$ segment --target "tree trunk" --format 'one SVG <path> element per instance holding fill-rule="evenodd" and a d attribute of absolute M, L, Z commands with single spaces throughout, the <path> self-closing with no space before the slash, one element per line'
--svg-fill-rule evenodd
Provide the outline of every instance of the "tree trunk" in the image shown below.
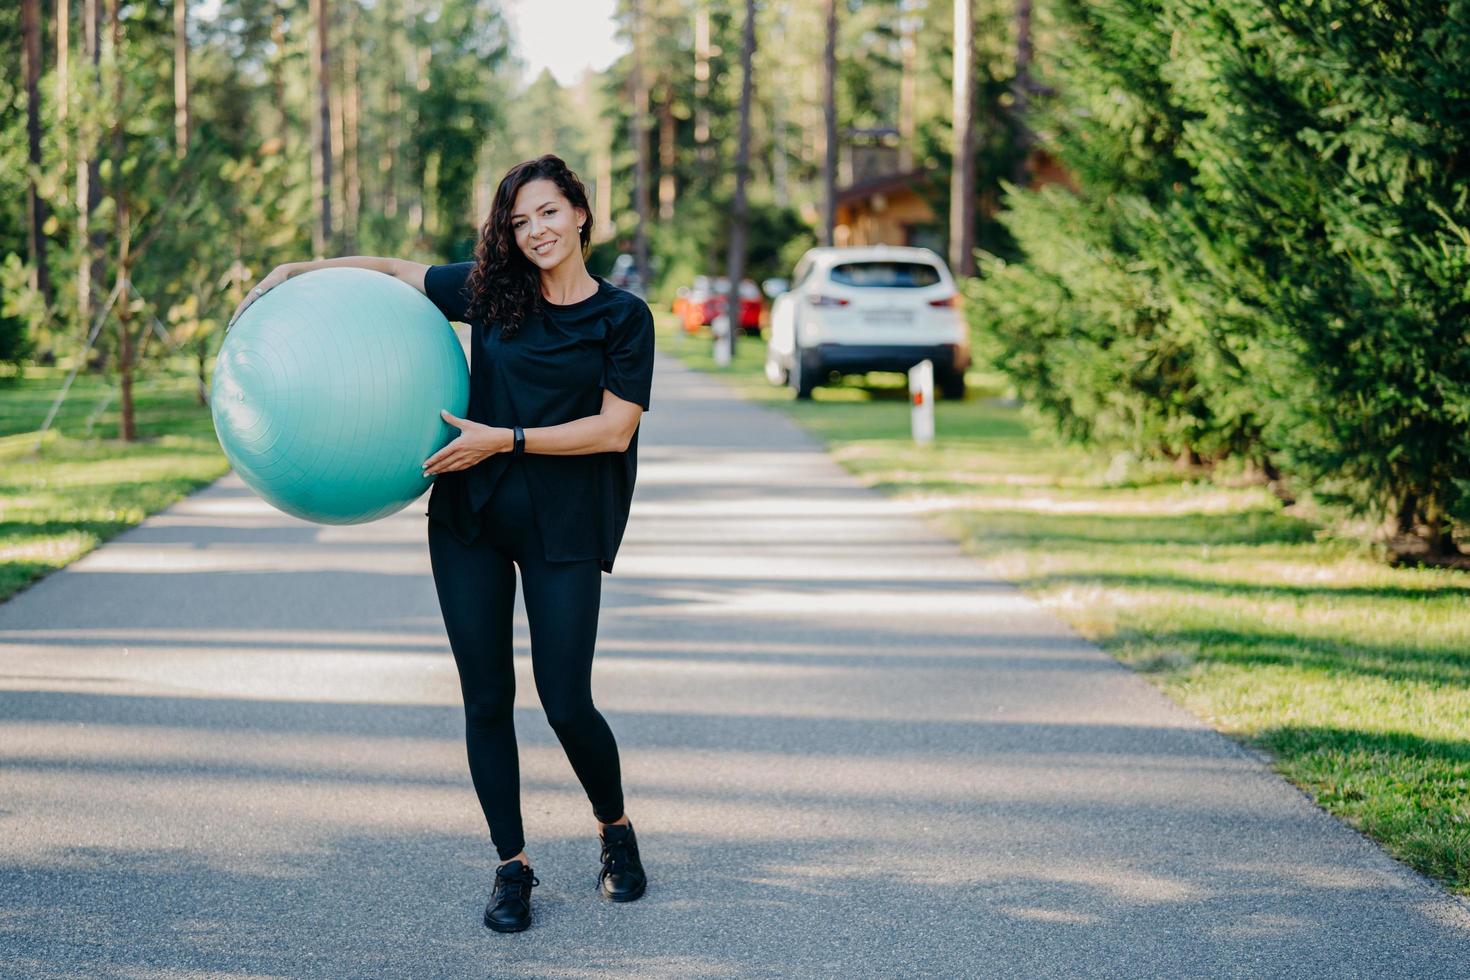
<path fill-rule="evenodd" d="M 710 39 L 710 16 L 706 0 L 697 0 L 698 4 L 695 12 L 694 131 L 697 159 L 704 163 L 708 158 L 708 142 L 710 138 L 708 99 L 709 91 L 711 44 Z"/>
<path fill-rule="evenodd" d="M 27 109 L 26 120 L 28 159 L 32 171 L 27 178 L 27 238 L 28 254 L 33 264 L 30 285 L 41 292 L 48 305 L 52 301 L 50 278 L 47 265 L 46 242 L 43 228 L 46 218 L 45 204 L 39 193 L 35 176 L 41 166 L 40 82 L 42 41 L 40 19 L 40 0 L 22 0 L 22 60 Z"/>
<path fill-rule="evenodd" d="M 661 103 L 659 113 L 660 122 L 659 135 L 659 173 L 658 192 L 660 221 L 673 219 L 677 193 L 675 166 L 675 120 L 673 110 L 673 97 L 672 84 L 665 87 L 665 97 Z"/>
<path fill-rule="evenodd" d="M 650 174 L 648 118 L 649 110 L 649 89 L 644 77 L 642 7 L 640 0 L 632 0 L 633 54 L 631 83 L 633 88 L 633 111 L 631 119 L 632 140 L 635 148 L 635 207 L 637 214 L 637 224 L 635 238 L 635 258 L 640 282 L 646 294 L 650 284 L 650 273 L 648 229 L 651 211 L 650 202 Z"/>
<path fill-rule="evenodd" d="M 360 41 L 357 3 L 348 6 L 348 35 L 344 53 L 345 94 L 344 107 L 344 148 L 343 167 L 345 179 L 344 218 L 345 252 L 356 252 L 359 220 L 362 197 L 359 154 L 360 140 L 360 98 L 359 57 Z"/>
<path fill-rule="evenodd" d="M 174 0 L 174 62 L 175 148 L 176 156 L 181 159 L 187 155 L 190 141 L 190 115 L 188 73 L 188 22 L 187 18 L 188 0 Z"/>
<path fill-rule="evenodd" d="M 953 110 L 953 155 L 951 180 L 950 235 L 949 257 L 952 270 L 956 275 L 969 276 L 974 274 L 974 218 L 975 194 L 973 117 L 974 103 L 974 25 L 973 0 L 954 0 Z"/>
<path fill-rule="evenodd" d="M 1257 464 L 1266 486 L 1284 506 L 1290 506 L 1296 503 L 1296 496 L 1285 476 L 1269 456 L 1262 455 L 1259 459 Z"/>
<path fill-rule="evenodd" d="M 1470 568 L 1470 563 L 1454 540 L 1452 523 L 1446 513 L 1440 498 L 1434 494 L 1422 494 L 1411 490 L 1403 493 L 1394 512 L 1384 524 L 1383 533 L 1391 565 L 1439 565 Z"/>
<path fill-rule="evenodd" d="M 269 72 L 272 95 L 276 110 L 277 130 L 275 134 L 282 152 L 289 157 L 292 143 L 290 138 L 294 128 L 290 124 L 288 112 L 283 66 L 286 48 L 286 29 L 285 14 L 278 4 L 278 0 L 272 0 L 271 40 L 274 51 L 269 60 Z"/>
<path fill-rule="evenodd" d="M 779 97 L 771 100 L 770 106 L 771 116 L 771 160 L 770 164 L 772 184 L 773 204 L 782 208 L 788 206 L 790 198 L 790 183 L 786 125 L 786 99 Z M 782 5 L 772 19 L 770 38 L 771 47 L 777 51 L 783 50 L 785 45 L 784 21 L 790 14 L 790 5 Z"/>
<path fill-rule="evenodd" d="M 69 115 L 69 80 L 70 12 L 71 0 L 55 0 L 56 104 L 58 157 L 56 165 L 60 183 L 64 185 L 69 179 L 69 166 L 71 150 L 66 121 Z M 52 285 L 53 297 L 56 287 Z"/>
<path fill-rule="evenodd" d="M 345 215 L 346 210 L 345 135 L 344 110 L 344 83 L 341 70 L 334 63 L 327 75 L 329 138 L 328 143 L 333 164 L 333 179 L 328 183 L 332 199 L 332 209 L 334 216 Z M 338 51 L 347 46 L 333 31 L 332 36 Z M 342 224 L 334 222 L 340 235 Z M 350 2 L 346 5 L 349 9 L 354 4 Z"/>
<path fill-rule="evenodd" d="M 101 193 L 97 154 L 101 136 L 90 126 L 78 132 L 77 197 L 77 237 L 80 253 L 78 268 L 77 299 L 78 318 L 82 336 L 86 337 L 91 327 L 95 283 L 101 274 L 100 258 L 105 242 L 104 232 L 91 228 L 91 217 L 100 203 Z M 89 63 L 87 95 L 100 98 L 101 12 L 99 0 L 83 0 L 82 15 L 82 38 L 84 59 Z M 98 369 L 106 362 L 106 341 L 100 333 L 89 355 L 89 368 Z"/>
<path fill-rule="evenodd" d="M 316 105 L 312 117 L 313 174 L 317 182 L 317 221 L 314 226 L 313 247 L 317 256 L 325 256 L 332 247 L 333 238 L 332 217 L 332 164 L 331 101 L 329 66 L 329 42 L 330 0 L 310 0 L 310 14 L 315 29 L 313 41 L 312 66 Z"/>
<path fill-rule="evenodd" d="M 613 177 L 610 135 L 599 129 L 599 145 L 596 151 L 596 198 L 593 202 L 596 216 L 595 221 L 595 228 L 600 229 L 601 236 L 612 237 L 614 230 L 612 218 L 612 195 Z M 488 208 L 481 212 L 487 213 Z"/>
<path fill-rule="evenodd" d="M 830 246 L 835 244 L 836 204 L 837 134 L 835 96 L 836 66 L 837 12 L 835 0 L 825 0 L 825 30 L 823 94 L 824 148 L 822 167 L 822 224 L 820 244 Z"/>
<path fill-rule="evenodd" d="M 1175 455 L 1174 469 L 1177 474 L 1184 475 L 1196 474 L 1203 469 L 1207 469 L 1206 463 L 1195 448 L 1187 448 Z"/>
<path fill-rule="evenodd" d="M 333 200 L 333 214 L 341 216 L 337 228 L 339 238 L 345 230 L 346 222 L 347 175 L 345 121 L 345 93 L 339 81 L 331 86 L 330 106 L 331 130 L 330 148 L 332 157 L 336 164 L 331 189 Z"/>
<path fill-rule="evenodd" d="M 1016 151 L 1016 162 L 1012 175 L 1013 182 L 1024 187 L 1029 178 L 1029 157 L 1034 138 L 1028 119 L 1032 83 L 1030 69 L 1033 58 L 1031 19 L 1032 13 L 1032 0 L 1016 0 L 1015 16 L 1016 32 L 1016 70 L 1012 87 L 1013 103 L 1012 112 L 1015 125 Z"/>
<path fill-rule="evenodd" d="M 406 184 L 408 225 L 416 241 L 421 241 L 425 233 L 427 205 L 433 203 L 424 192 L 430 181 L 429 165 L 431 161 L 424 156 L 421 142 L 411 137 L 406 144 L 408 153 L 407 170 L 410 177 Z M 427 45 L 422 45 L 409 51 L 410 80 L 416 93 L 408 117 L 408 133 L 418 133 L 424 101 L 421 94 L 428 90 L 430 55 Z M 408 7 L 408 21 L 411 26 L 425 15 L 426 3 L 422 0 L 410 0 Z"/>
<path fill-rule="evenodd" d="M 914 167 L 914 152 L 917 135 L 917 30 L 920 18 L 913 13 L 907 12 L 900 15 L 901 72 L 899 98 L 899 170 L 906 172 Z"/>
<path fill-rule="evenodd" d="M 199 380 L 199 385 L 197 391 L 197 404 L 201 407 L 208 407 L 210 403 L 210 398 L 206 380 L 210 353 L 208 340 L 202 337 L 194 342 L 194 351 L 196 359 L 196 370 Z"/>
<path fill-rule="evenodd" d="M 56 29 L 55 33 L 57 74 L 56 79 L 57 114 L 58 120 L 65 120 L 68 115 L 68 107 L 69 36 L 70 0 L 56 0 L 55 9 Z"/>
<path fill-rule="evenodd" d="M 125 115 L 120 113 L 112 129 L 112 182 L 111 193 L 114 203 L 114 242 L 117 248 L 118 301 L 115 307 L 118 323 L 118 343 L 119 401 L 121 417 L 119 438 L 126 443 L 136 441 L 136 433 L 132 387 L 133 349 L 131 332 L 130 259 L 129 197 L 127 181 L 121 166 L 126 154 Z M 108 0 L 113 56 L 121 63 L 123 33 L 120 15 L 121 0 Z M 120 109 L 125 105 L 125 72 L 116 71 L 113 95 L 114 105 Z"/>
<path fill-rule="evenodd" d="M 740 286 L 744 276 L 746 260 L 747 208 L 746 187 L 749 175 L 753 59 L 755 48 L 755 0 L 746 0 L 741 62 L 742 66 L 742 80 L 740 97 L 734 196 L 732 206 L 727 272 L 729 283 L 726 305 L 728 349 L 733 357 L 740 328 Z"/>
<path fill-rule="evenodd" d="M 397 217 L 400 205 L 397 185 L 401 147 L 403 63 L 401 57 L 402 33 L 397 0 L 393 0 L 388 8 L 391 12 L 386 18 L 391 32 L 386 45 L 392 56 L 392 62 L 387 71 L 388 84 L 387 95 L 387 120 L 385 140 L 385 151 L 378 161 L 381 184 L 381 210 L 384 216 L 391 219 Z"/>
<path fill-rule="evenodd" d="M 409 233 L 417 241 L 422 241 L 425 216 L 425 189 L 429 176 L 429 161 L 423 152 L 423 146 L 412 135 L 419 131 L 420 115 L 423 111 L 423 93 L 429 90 L 429 46 L 413 47 L 413 37 L 418 20 L 426 17 L 427 0 L 404 0 L 403 9 L 404 24 L 400 36 L 404 41 L 403 61 L 405 70 L 404 81 L 412 91 L 407 112 L 403 113 L 407 138 L 401 142 L 404 169 L 408 177 L 399 187 L 403 195 L 403 209 L 409 219 Z"/>
<path fill-rule="evenodd" d="M 115 308 L 118 322 L 118 345 L 119 399 L 121 419 L 120 439 L 125 442 L 134 442 L 137 437 L 132 383 L 133 379 L 133 339 L 131 333 L 131 298 L 128 291 L 131 264 L 128 258 L 126 242 L 122 247 L 117 274 L 123 285 Z M 122 188 L 117 203 L 117 226 L 125 228 L 129 219 L 126 187 Z"/>

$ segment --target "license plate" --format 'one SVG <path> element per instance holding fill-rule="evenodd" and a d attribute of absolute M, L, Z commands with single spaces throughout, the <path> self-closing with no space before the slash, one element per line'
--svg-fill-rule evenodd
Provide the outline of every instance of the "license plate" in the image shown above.
<path fill-rule="evenodd" d="M 873 309 L 864 312 L 864 319 L 871 323 L 888 325 L 910 323 L 914 320 L 913 310 L 903 309 Z"/>

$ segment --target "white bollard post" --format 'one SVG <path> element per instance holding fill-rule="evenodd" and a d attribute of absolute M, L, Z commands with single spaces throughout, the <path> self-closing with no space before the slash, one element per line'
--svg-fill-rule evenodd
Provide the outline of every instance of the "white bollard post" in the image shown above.
<path fill-rule="evenodd" d="M 722 367 L 728 366 L 731 362 L 732 356 L 730 337 L 730 318 L 724 314 L 715 316 L 711 323 L 711 330 L 714 338 L 713 345 L 713 358 L 716 365 Z"/>
<path fill-rule="evenodd" d="M 925 445 L 933 442 L 935 431 L 933 401 L 933 363 L 926 359 L 910 369 L 908 373 L 911 408 L 911 422 L 912 436 L 916 444 Z"/>

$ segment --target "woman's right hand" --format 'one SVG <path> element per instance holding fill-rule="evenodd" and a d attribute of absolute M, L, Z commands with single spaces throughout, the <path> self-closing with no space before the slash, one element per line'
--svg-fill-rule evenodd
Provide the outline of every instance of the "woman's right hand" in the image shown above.
<path fill-rule="evenodd" d="M 233 326 L 246 309 L 254 302 L 271 289 L 280 284 L 289 278 L 297 265 L 296 263 L 287 263 L 278 266 L 262 279 L 249 291 L 236 308 L 227 325 L 226 330 Z"/>

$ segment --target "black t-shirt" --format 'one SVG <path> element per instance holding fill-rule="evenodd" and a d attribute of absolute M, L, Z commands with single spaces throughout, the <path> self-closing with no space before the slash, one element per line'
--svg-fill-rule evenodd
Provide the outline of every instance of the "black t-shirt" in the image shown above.
<path fill-rule="evenodd" d="M 541 310 L 527 316 L 514 336 L 503 339 L 498 325 L 491 329 L 481 320 L 467 321 L 467 282 L 472 262 L 430 266 L 425 275 L 425 292 L 447 319 L 471 324 L 469 420 L 493 426 L 533 428 L 557 425 L 600 413 L 603 388 L 648 410 L 654 359 L 653 317 L 644 300 L 595 276 L 598 288 L 594 296 L 565 306 L 543 302 Z M 480 531 L 480 512 L 506 470 L 513 465 L 525 466 L 548 562 L 599 558 L 603 572 L 610 572 L 627 523 L 636 476 L 637 430 L 626 451 L 575 455 L 495 454 L 468 469 L 437 475 L 426 515 L 448 526 L 466 544 Z"/>

